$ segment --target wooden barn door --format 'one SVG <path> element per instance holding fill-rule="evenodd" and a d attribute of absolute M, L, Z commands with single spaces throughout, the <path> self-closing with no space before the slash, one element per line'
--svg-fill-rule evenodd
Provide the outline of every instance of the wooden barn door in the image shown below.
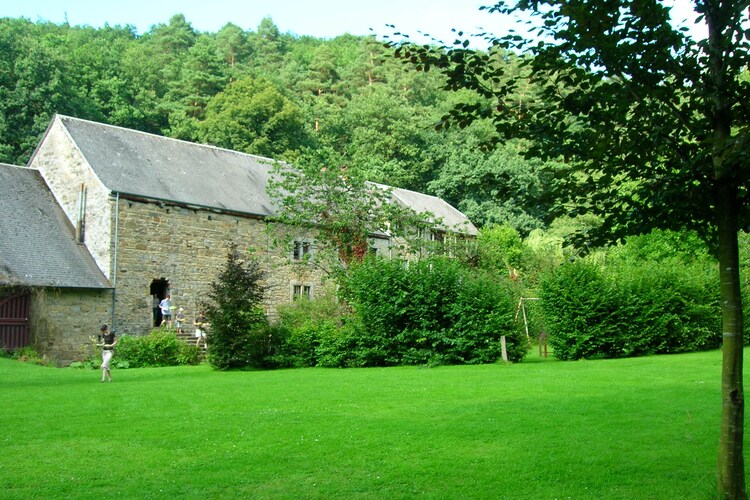
<path fill-rule="evenodd" d="M 20 295 L 15 295 L 0 299 L 0 348 L 8 350 L 28 346 L 29 340 L 28 322 L 30 297 L 28 293 Z"/>

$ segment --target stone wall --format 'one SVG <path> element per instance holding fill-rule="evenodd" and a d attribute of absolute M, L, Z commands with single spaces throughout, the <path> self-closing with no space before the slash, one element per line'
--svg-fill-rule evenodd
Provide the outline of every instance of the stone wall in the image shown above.
<path fill-rule="evenodd" d="M 38 289 L 33 291 L 30 307 L 30 338 L 40 355 L 47 355 L 61 365 L 67 365 L 74 361 L 81 361 L 97 354 L 89 338 L 98 334 L 102 324 L 110 324 L 112 298 L 111 290 L 62 289 Z"/>
<path fill-rule="evenodd" d="M 189 326 L 206 300 L 211 285 L 225 266 L 230 243 L 237 243 L 238 249 L 259 260 L 266 273 L 265 284 L 267 288 L 265 306 L 268 316 L 275 319 L 277 305 L 291 302 L 294 284 L 311 284 L 314 294 L 321 286 L 323 273 L 311 266 L 295 264 L 291 259 L 291 250 L 275 247 L 265 221 L 256 218 L 220 213 L 211 210 L 120 198 L 119 201 L 111 197 L 112 211 L 117 220 L 117 240 L 112 241 L 113 268 L 115 257 L 117 273 L 113 280 L 116 287 L 115 328 L 122 333 L 146 334 L 153 325 L 151 284 L 155 280 L 167 280 L 173 307 L 184 307 Z"/>

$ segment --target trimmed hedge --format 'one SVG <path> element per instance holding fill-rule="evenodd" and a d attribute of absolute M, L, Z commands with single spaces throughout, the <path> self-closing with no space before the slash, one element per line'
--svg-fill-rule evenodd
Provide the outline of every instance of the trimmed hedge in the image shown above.
<path fill-rule="evenodd" d="M 607 269 L 585 260 L 562 265 L 556 272 L 544 276 L 541 289 L 542 307 L 549 332 L 549 342 L 559 360 L 599 357 L 613 358 L 651 354 L 675 353 L 717 348 L 721 343 L 721 315 L 715 271 L 698 262 L 693 265 L 670 263 L 642 262 L 637 265 L 622 265 Z"/>

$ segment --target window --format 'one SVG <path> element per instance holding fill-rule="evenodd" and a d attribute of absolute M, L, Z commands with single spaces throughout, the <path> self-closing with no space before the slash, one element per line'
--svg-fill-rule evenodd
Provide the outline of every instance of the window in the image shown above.
<path fill-rule="evenodd" d="M 312 285 L 308 284 L 292 284 L 292 299 L 297 300 L 302 297 L 304 297 L 308 299 L 312 298 Z"/>
<path fill-rule="evenodd" d="M 293 243 L 292 255 L 292 259 L 296 261 L 300 261 L 304 259 L 308 255 L 312 253 L 312 242 L 308 240 L 295 240 Z"/>

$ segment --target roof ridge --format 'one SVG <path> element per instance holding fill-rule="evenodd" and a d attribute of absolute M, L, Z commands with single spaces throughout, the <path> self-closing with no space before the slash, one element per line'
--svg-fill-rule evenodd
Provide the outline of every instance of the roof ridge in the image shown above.
<path fill-rule="evenodd" d="M 145 135 L 153 138 L 177 142 L 195 147 L 207 148 L 229 153 L 250 157 L 274 163 L 287 163 L 280 160 L 221 147 L 209 144 L 194 142 L 183 139 L 174 138 L 154 133 L 107 123 L 84 119 L 61 114 L 56 114 L 59 118 L 72 121 L 83 122 L 100 127 L 117 129 L 125 132 Z"/>

